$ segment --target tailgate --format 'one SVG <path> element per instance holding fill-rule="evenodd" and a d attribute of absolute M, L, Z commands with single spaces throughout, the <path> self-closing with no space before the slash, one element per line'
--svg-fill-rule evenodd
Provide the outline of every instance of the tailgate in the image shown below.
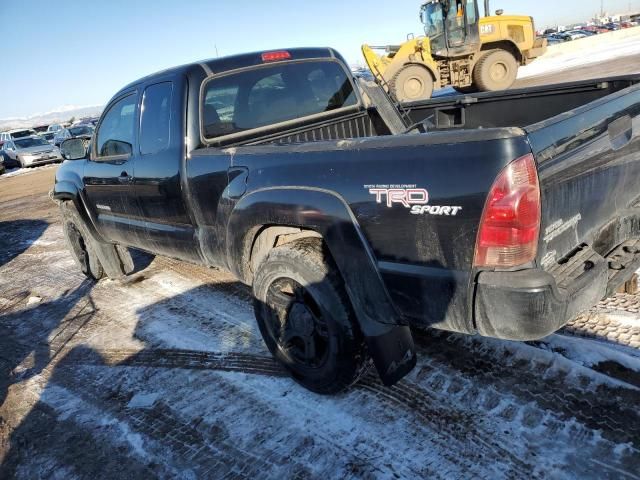
<path fill-rule="evenodd" d="M 538 253 L 538 263 L 546 270 L 554 269 L 578 253 L 583 257 L 587 250 L 606 258 L 620 244 L 640 236 L 640 210 L 638 202 L 640 195 L 640 84 L 630 87 L 579 108 L 526 128 L 538 164 L 542 201 L 542 218 L 540 247 Z"/>

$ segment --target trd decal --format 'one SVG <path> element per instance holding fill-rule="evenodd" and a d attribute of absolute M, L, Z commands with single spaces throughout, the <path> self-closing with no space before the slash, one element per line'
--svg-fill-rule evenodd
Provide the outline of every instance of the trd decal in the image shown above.
<path fill-rule="evenodd" d="M 456 216 L 462 209 L 462 207 L 456 206 L 449 206 L 429 205 L 429 194 L 427 190 L 423 188 L 419 188 L 415 185 L 365 185 L 364 188 L 368 190 L 371 195 L 374 195 L 378 204 L 385 204 L 389 209 L 395 204 L 399 204 L 410 210 L 410 214 L 419 215 Z"/>
<path fill-rule="evenodd" d="M 387 207 L 392 207 L 393 203 L 398 203 L 408 208 L 409 208 L 413 205 L 423 205 L 428 204 L 429 198 L 428 191 L 425 189 L 411 188 L 413 189 L 395 189 L 371 188 L 368 192 L 376 196 L 376 202 L 381 203 L 386 202 Z"/>

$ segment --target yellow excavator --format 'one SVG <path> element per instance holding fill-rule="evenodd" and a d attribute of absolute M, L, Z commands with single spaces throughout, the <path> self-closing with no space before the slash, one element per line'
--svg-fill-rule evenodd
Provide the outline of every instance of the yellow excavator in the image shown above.
<path fill-rule="evenodd" d="M 366 62 L 378 82 L 399 102 L 408 102 L 431 98 L 434 89 L 450 86 L 463 93 L 503 90 L 511 87 L 516 79 L 519 66 L 527 64 L 546 52 L 547 40 L 536 37 L 533 17 L 528 16 L 504 15 L 502 10 L 495 11 L 495 16 L 490 15 L 489 0 L 484 1 L 485 17 L 480 17 L 477 0 L 429 0 L 420 7 L 420 19 L 424 26 L 425 36 L 410 38 L 403 44 L 394 46 L 374 47 L 363 45 L 362 49 Z M 375 53 L 384 50 L 382 54 Z"/>

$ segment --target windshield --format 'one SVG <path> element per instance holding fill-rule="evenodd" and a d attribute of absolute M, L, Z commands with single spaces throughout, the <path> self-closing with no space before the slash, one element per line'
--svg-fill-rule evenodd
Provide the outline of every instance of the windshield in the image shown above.
<path fill-rule="evenodd" d="M 44 139 L 40 138 L 36 138 L 28 137 L 30 138 L 17 139 L 13 141 L 18 149 L 23 149 L 32 147 L 43 146 L 50 146 Z"/>
<path fill-rule="evenodd" d="M 423 6 L 421 14 L 423 24 L 424 24 L 426 37 L 433 38 L 443 34 L 444 26 L 444 22 L 442 6 L 438 3 L 430 3 Z"/>
<path fill-rule="evenodd" d="M 90 127 L 86 126 L 82 126 L 78 127 L 75 127 L 69 128 L 69 132 L 74 136 L 85 135 L 90 135 L 94 132 L 93 131 Z"/>
<path fill-rule="evenodd" d="M 30 130 L 23 130 L 21 131 L 16 131 L 11 133 L 11 137 L 15 139 L 16 138 L 20 138 L 29 136 L 35 133 L 34 131 Z"/>

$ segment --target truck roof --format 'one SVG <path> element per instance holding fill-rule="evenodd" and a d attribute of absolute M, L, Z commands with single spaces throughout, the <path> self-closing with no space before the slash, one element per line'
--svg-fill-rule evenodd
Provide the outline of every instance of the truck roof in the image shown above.
<path fill-rule="evenodd" d="M 264 64 L 263 54 L 273 52 L 287 52 L 291 57 L 286 61 L 295 60 L 301 60 L 315 58 L 336 58 L 346 64 L 345 60 L 338 52 L 331 48 L 327 47 L 314 47 L 310 48 L 299 48 L 266 50 L 199 61 L 174 67 L 153 73 L 130 83 L 121 89 L 116 96 L 121 92 L 134 87 L 139 84 L 147 82 L 161 76 L 164 77 L 171 74 L 179 75 L 184 74 L 196 67 L 202 68 L 205 72 L 207 76 L 216 73 L 222 73 L 233 70 Z"/>

